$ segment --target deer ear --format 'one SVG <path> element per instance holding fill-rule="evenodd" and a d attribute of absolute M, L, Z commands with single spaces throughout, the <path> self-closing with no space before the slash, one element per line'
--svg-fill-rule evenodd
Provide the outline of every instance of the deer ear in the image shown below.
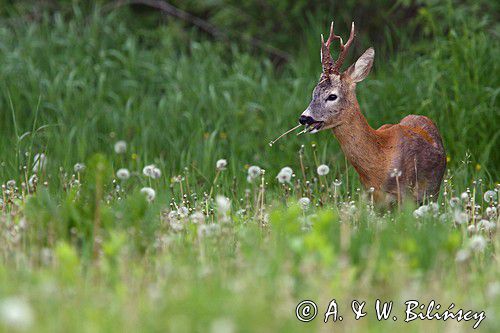
<path fill-rule="evenodd" d="M 375 53 L 373 48 L 370 47 L 362 54 L 356 62 L 349 67 L 346 71 L 347 76 L 349 76 L 353 82 L 359 82 L 365 79 L 368 75 L 372 67 Z"/>

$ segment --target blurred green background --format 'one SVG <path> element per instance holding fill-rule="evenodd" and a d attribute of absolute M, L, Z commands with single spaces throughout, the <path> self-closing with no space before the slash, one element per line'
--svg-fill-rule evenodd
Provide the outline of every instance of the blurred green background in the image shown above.
<path fill-rule="evenodd" d="M 179 173 L 183 167 L 193 165 L 205 175 L 213 173 L 215 159 L 228 158 L 231 169 L 244 177 L 243 164 L 254 164 L 273 169 L 286 165 L 297 166 L 297 152 L 301 144 L 319 143 L 321 161 L 333 165 L 344 165 L 337 142 L 329 132 L 297 137 L 291 136 L 272 148 L 267 145 L 270 140 L 297 123 L 297 118 L 307 105 L 321 68 L 319 58 L 319 35 L 327 32 L 330 20 L 335 20 L 337 31 L 346 36 L 351 20 L 357 24 L 357 38 L 345 66 L 371 46 L 375 46 L 376 58 L 373 72 L 358 88 L 357 94 L 363 112 L 373 127 L 396 122 L 408 114 L 424 114 L 436 122 L 443 136 L 451 170 L 458 181 L 465 182 L 472 171 L 490 182 L 498 180 L 500 157 L 498 148 L 500 111 L 497 97 L 500 90 L 499 2 L 495 1 L 277 1 L 193 0 L 168 2 L 189 15 L 188 20 L 167 15 L 153 6 L 160 2 L 146 1 L 149 5 L 107 1 L 2 1 L 0 10 L 0 178 L 13 177 L 22 166 L 29 166 L 34 152 L 46 151 L 51 169 L 68 168 L 97 152 L 111 153 L 115 140 L 124 139 L 131 145 L 134 156 L 126 167 L 140 168 L 147 163 L 156 162 L 168 176 Z M 202 29 L 192 23 L 203 21 Z"/>

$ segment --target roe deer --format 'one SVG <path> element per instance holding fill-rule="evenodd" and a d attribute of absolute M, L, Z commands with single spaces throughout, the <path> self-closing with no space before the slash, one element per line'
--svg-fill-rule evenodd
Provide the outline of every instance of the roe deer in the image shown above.
<path fill-rule="evenodd" d="M 399 201 L 406 195 L 411 195 L 420 204 L 426 196 L 438 195 L 446 164 L 446 157 L 441 137 L 435 124 L 428 117 L 417 115 L 409 115 L 403 118 L 399 124 L 386 124 L 375 130 L 368 123 L 360 111 L 355 92 L 356 84 L 366 78 L 370 71 L 374 60 L 374 49 L 369 47 L 358 60 L 343 72 L 339 71 L 354 37 L 354 22 L 352 23 L 350 37 L 345 45 L 342 38 L 334 34 L 332 21 L 329 39 L 325 42 L 321 35 L 321 50 L 322 72 L 319 82 L 314 89 L 310 104 L 300 117 L 299 121 L 311 134 L 326 129 L 331 129 L 338 140 L 342 150 L 359 175 L 362 183 L 366 188 L 374 187 L 374 199 L 379 203 Z M 330 53 L 330 46 L 336 38 L 340 43 L 340 55 L 334 63 Z"/>

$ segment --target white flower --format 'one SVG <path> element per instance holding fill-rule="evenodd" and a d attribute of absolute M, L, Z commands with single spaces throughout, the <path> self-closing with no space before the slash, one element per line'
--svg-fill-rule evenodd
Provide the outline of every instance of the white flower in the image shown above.
<path fill-rule="evenodd" d="M 74 171 L 75 173 L 79 173 L 85 170 L 86 167 L 85 164 L 81 163 L 76 163 L 74 166 Z"/>
<path fill-rule="evenodd" d="M 187 207 L 183 206 L 182 206 L 180 207 L 179 207 L 177 211 L 179 218 L 185 218 L 189 215 L 189 211 Z"/>
<path fill-rule="evenodd" d="M 248 182 L 257 178 L 261 175 L 261 168 L 258 166 L 250 166 L 248 170 L 248 175 L 247 180 L 251 180 Z"/>
<path fill-rule="evenodd" d="M 127 145 L 126 141 L 122 140 L 118 141 L 117 141 L 114 146 L 114 149 L 117 154 L 121 154 L 126 153 L 127 149 Z"/>
<path fill-rule="evenodd" d="M 480 235 L 476 235 L 472 237 L 469 244 L 470 249 L 475 252 L 483 252 L 486 247 L 486 241 L 484 237 Z"/>
<path fill-rule="evenodd" d="M 130 178 L 130 173 L 128 169 L 122 168 L 118 170 L 117 169 L 116 176 L 121 180 L 126 180 Z"/>
<path fill-rule="evenodd" d="M 496 196 L 496 192 L 492 190 L 489 190 L 485 192 L 483 197 L 486 202 L 488 203 L 494 200 Z"/>
<path fill-rule="evenodd" d="M 470 258 L 470 254 L 469 250 L 465 249 L 462 249 L 458 251 L 456 255 L 456 259 L 454 259 L 458 262 L 463 262 Z"/>
<path fill-rule="evenodd" d="M 402 175 L 402 172 L 396 168 L 394 168 L 390 175 L 392 178 L 399 177 Z"/>
<path fill-rule="evenodd" d="M 154 174 L 156 166 L 153 164 L 149 165 L 148 165 L 143 168 L 143 174 L 148 177 L 153 178 L 154 178 Z"/>
<path fill-rule="evenodd" d="M 229 199 L 228 198 L 224 196 L 218 195 L 216 198 L 216 202 L 218 210 L 219 213 L 223 215 L 224 215 L 229 211 L 231 207 L 231 203 Z"/>
<path fill-rule="evenodd" d="M 283 172 L 283 170 L 281 170 L 277 176 L 278 177 L 276 177 L 281 184 L 288 183 L 290 183 L 292 175 L 292 174 L 287 172 Z"/>
<path fill-rule="evenodd" d="M 463 192 L 461 195 L 461 200 L 463 201 L 467 201 L 469 198 L 469 194 L 467 192 Z"/>
<path fill-rule="evenodd" d="M 497 210 L 496 207 L 495 207 L 491 206 L 493 207 L 487 207 L 486 210 L 486 215 L 491 218 L 494 218 L 496 215 Z"/>
<path fill-rule="evenodd" d="M 298 202 L 301 208 L 304 210 L 308 209 L 310 204 L 310 199 L 306 197 L 303 197 L 299 199 Z"/>
<path fill-rule="evenodd" d="M 329 172 L 330 171 L 328 166 L 323 164 L 323 165 L 318 166 L 317 171 L 317 172 L 319 176 L 324 176 L 328 174 Z"/>
<path fill-rule="evenodd" d="M 454 219 L 456 223 L 460 225 L 460 224 L 464 224 L 464 223 L 468 222 L 469 218 L 468 214 L 464 212 L 459 211 L 455 211 L 454 215 Z"/>
<path fill-rule="evenodd" d="M 192 223 L 197 224 L 199 224 L 204 223 L 205 219 L 205 215 L 202 213 L 198 211 L 196 211 L 190 215 L 190 219 Z"/>
<path fill-rule="evenodd" d="M 46 166 L 47 160 L 46 155 L 43 153 L 39 153 L 41 154 L 36 154 L 34 157 L 33 172 L 35 172 L 36 173 L 44 170 Z"/>
<path fill-rule="evenodd" d="M 154 167 L 151 173 L 151 178 L 153 179 L 157 179 L 161 177 L 161 170 L 159 168 L 155 167 Z"/>
<path fill-rule="evenodd" d="M 283 167 L 280 171 L 280 173 L 285 173 L 290 175 L 291 177 L 293 173 L 293 171 L 290 167 L 286 166 L 287 167 Z"/>
<path fill-rule="evenodd" d="M 342 181 L 337 179 L 335 179 L 333 183 L 334 186 L 337 187 L 341 186 L 342 185 Z"/>
<path fill-rule="evenodd" d="M 216 169 L 220 171 L 225 170 L 227 166 L 227 160 L 225 159 L 219 159 L 216 163 Z"/>
<path fill-rule="evenodd" d="M 155 190 L 149 187 L 143 187 L 140 191 L 141 193 L 145 195 L 147 200 L 150 202 L 152 202 L 155 198 L 156 194 Z"/>
<path fill-rule="evenodd" d="M 30 328 L 33 324 L 34 320 L 34 316 L 33 311 L 29 303 L 25 300 L 21 298 L 17 297 L 5 298 L 7 299 L 0 300 L 0 323 L 3 323 L 4 325 L 12 330 L 26 330 Z"/>

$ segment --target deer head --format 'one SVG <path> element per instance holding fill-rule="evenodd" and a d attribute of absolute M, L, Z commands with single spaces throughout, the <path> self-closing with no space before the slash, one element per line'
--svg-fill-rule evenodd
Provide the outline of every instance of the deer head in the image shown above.
<path fill-rule="evenodd" d="M 329 39 L 325 42 L 322 34 L 321 39 L 321 58 L 323 70 L 319 82 L 313 90 L 312 99 L 309 105 L 299 118 L 300 123 L 307 126 L 309 132 L 314 133 L 325 129 L 334 128 L 342 124 L 346 117 L 347 112 L 357 106 L 357 102 L 355 92 L 356 83 L 362 81 L 369 73 L 373 64 L 374 54 L 374 48 L 367 49 L 360 58 L 345 71 L 341 72 L 341 66 L 354 39 L 355 30 L 353 21 L 351 28 L 350 36 L 346 44 L 344 44 L 342 38 L 334 34 L 333 25 L 332 21 L 330 29 Z M 337 60 L 334 62 L 330 53 L 330 46 L 335 39 L 340 40 L 340 53 Z"/>

